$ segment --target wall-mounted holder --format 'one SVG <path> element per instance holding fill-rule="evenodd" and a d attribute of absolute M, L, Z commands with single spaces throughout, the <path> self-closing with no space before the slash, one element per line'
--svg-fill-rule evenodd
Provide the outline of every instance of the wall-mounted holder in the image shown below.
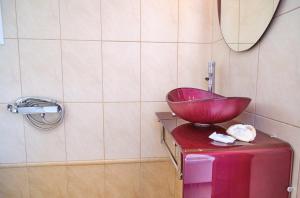
<path fill-rule="evenodd" d="M 38 129 L 45 130 L 50 130 L 55 128 L 61 124 L 63 120 L 64 112 L 64 111 L 63 107 L 54 100 L 45 98 L 33 97 L 24 97 L 17 100 L 12 104 L 8 104 L 7 107 L 8 111 L 15 113 L 23 114 L 24 116 L 31 125 Z"/>

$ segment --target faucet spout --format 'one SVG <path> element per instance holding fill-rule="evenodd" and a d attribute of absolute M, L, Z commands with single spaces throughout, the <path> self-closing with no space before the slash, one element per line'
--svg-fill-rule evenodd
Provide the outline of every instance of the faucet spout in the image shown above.
<path fill-rule="evenodd" d="M 215 91 L 215 63 L 214 61 L 210 61 L 209 63 L 208 61 L 208 77 L 204 78 L 208 81 L 208 91 L 212 93 L 216 92 Z"/>

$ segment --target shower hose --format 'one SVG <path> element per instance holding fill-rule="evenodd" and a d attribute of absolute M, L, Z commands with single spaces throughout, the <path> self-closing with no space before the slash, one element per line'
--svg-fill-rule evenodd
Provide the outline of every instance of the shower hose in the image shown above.
<path fill-rule="evenodd" d="M 26 119 L 32 126 L 45 132 L 46 134 L 50 130 L 55 128 L 61 124 L 63 120 L 64 116 L 64 110 L 62 106 L 57 103 L 57 101 L 50 99 L 46 98 L 30 97 L 24 97 L 17 100 L 12 104 L 8 104 L 7 109 L 12 112 L 15 113 L 19 113 L 17 108 L 24 107 L 56 107 L 57 111 L 57 112 L 53 113 L 53 112 L 49 113 L 45 112 L 46 113 L 34 113 L 26 112 L 28 113 L 23 113 Z"/>

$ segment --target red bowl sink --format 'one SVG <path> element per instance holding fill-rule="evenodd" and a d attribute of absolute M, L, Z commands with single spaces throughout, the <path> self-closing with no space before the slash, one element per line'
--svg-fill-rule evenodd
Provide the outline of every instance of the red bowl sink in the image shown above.
<path fill-rule="evenodd" d="M 168 93 L 166 99 L 169 106 L 174 113 L 179 117 L 187 121 L 194 123 L 207 124 L 211 124 L 225 122 L 231 120 L 243 112 L 249 104 L 251 100 L 250 98 L 242 97 L 226 97 L 213 93 L 201 89 L 191 88 L 178 88 L 173 90 Z"/>

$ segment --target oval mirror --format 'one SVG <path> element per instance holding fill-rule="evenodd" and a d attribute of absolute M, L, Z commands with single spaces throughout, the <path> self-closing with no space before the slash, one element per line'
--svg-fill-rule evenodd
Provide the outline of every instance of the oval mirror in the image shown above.
<path fill-rule="evenodd" d="M 277 8 L 280 0 L 218 0 L 219 21 L 220 23 L 222 33 L 225 41 L 230 48 L 235 51 L 244 51 L 250 49 L 261 37 L 267 28 L 270 23 Z"/>

